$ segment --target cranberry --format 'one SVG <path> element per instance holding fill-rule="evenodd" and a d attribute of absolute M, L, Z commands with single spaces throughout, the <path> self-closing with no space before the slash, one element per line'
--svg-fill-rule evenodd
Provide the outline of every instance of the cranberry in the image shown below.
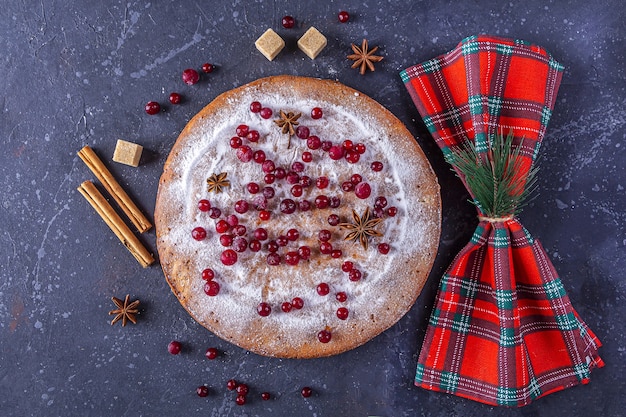
<path fill-rule="evenodd" d="M 298 310 L 303 308 L 304 304 L 304 300 L 298 297 L 296 297 L 292 299 L 291 303 L 293 308 L 298 309 Z"/>
<path fill-rule="evenodd" d="M 285 178 L 287 173 L 286 172 L 284 168 L 280 167 L 277 167 L 274 173 L 277 179 L 281 180 Z"/>
<path fill-rule="evenodd" d="M 274 162 L 271 160 L 265 160 L 262 164 L 262 169 L 264 173 L 270 173 L 274 172 L 276 168 Z"/>
<path fill-rule="evenodd" d="M 382 162 L 378 161 L 373 161 L 371 165 L 371 169 L 376 172 L 378 172 L 382 170 L 383 169 L 383 165 Z"/>
<path fill-rule="evenodd" d="M 350 17 L 349 13 L 346 11 L 340 11 L 338 15 L 338 18 L 339 22 L 344 23 L 348 22 L 348 21 Z"/>
<path fill-rule="evenodd" d="M 209 392 L 208 388 L 207 387 L 203 385 L 204 386 L 199 386 L 196 390 L 197 395 L 200 397 L 204 397 L 208 396 Z"/>
<path fill-rule="evenodd" d="M 305 212 L 311 209 L 311 203 L 307 200 L 301 200 L 298 204 L 298 209 L 301 211 Z"/>
<path fill-rule="evenodd" d="M 230 227 L 229 223 L 225 220 L 222 219 L 217 222 L 215 226 L 216 232 L 222 234 L 222 233 L 226 233 L 230 228 Z"/>
<path fill-rule="evenodd" d="M 270 173 L 266 174 L 265 174 L 264 178 L 264 182 L 267 184 L 273 184 L 275 181 L 275 175 L 273 174 L 268 174 Z"/>
<path fill-rule="evenodd" d="M 282 26 L 287 29 L 293 28 L 295 24 L 295 19 L 291 16 L 287 15 L 282 18 Z"/>
<path fill-rule="evenodd" d="M 242 146 L 242 139 L 236 136 L 230 139 L 230 144 L 231 148 L 236 149 Z"/>
<path fill-rule="evenodd" d="M 344 261 L 342 264 L 341 268 L 343 272 L 350 272 L 354 267 L 354 266 L 353 262 L 349 261 Z"/>
<path fill-rule="evenodd" d="M 337 249 L 333 249 L 330 254 L 332 258 L 336 259 L 341 258 L 343 254 L 342 251 L 342 250 Z"/>
<path fill-rule="evenodd" d="M 330 290 L 330 288 L 328 284 L 323 282 L 323 283 L 318 284 L 316 288 L 317 293 L 321 296 L 325 296 L 329 294 Z"/>
<path fill-rule="evenodd" d="M 360 159 L 360 154 L 357 152 L 353 150 L 346 152 L 345 158 L 348 162 L 353 164 L 357 163 Z"/>
<path fill-rule="evenodd" d="M 253 233 L 255 238 L 260 241 L 263 241 L 267 239 L 268 237 L 268 233 L 266 229 L 264 228 L 257 228 Z"/>
<path fill-rule="evenodd" d="M 286 176 L 286 179 L 289 184 L 298 184 L 300 180 L 300 177 L 298 173 L 294 171 L 289 171 Z"/>
<path fill-rule="evenodd" d="M 176 104 L 180 104 L 182 100 L 182 96 L 179 93 L 173 92 L 171 94 L 170 92 L 169 99 L 170 103 L 176 105 Z"/>
<path fill-rule="evenodd" d="M 249 203 L 245 200 L 239 200 L 235 203 L 234 208 L 234 210 L 238 213 L 242 214 L 247 212 L 249 208 Z"/>
<path fill-rule="evenodd" d="M 331 254 L 333 250 L 332 244 L 328 242 L 321 242 L 319 248 L 320 246 L 320 252 L 323 254 Z"/>
<path fill-rule="evenodd" d="M 338 196 L 331 196 L 329 202 L 329 207 L 332 208 L 337 208 L 340 206 L 341 200 Z"/>
<path fill-rule="evenodd" d="M 268 252 L 273 253 L 277 252 L 280 246 L 278 244 L 275 240 L 269 240 L 266 245 L 266 250 L 267 248 Z"/>
<path fill-rule="evenodd" d="M 190 69 L 185 69 L 182 74 L 182 79 L 184 83 L 188 85 L 192 85 L 196 84 L 199 80 L 199 76 L 198 72 L 194 69 L 188 68 Z"/>
<path fill-rule="evenodd" d="M 220 209 L 216 207 L 212 207 L 210 210 L 209 217 L 215 219 L 219 218 L 221 215 L 221 211 Z"/>
<path fill-rule="evenodd" d="M 243 395 L 237 395 L 236 399 L 235 400 L 236 404 L 241 406 L 245 405 L 246 401 L 246 397 Z"/>
<path fill-rule="evenodd" d="M 311 111 L 311 115 L 312 119 L 319 119 L 323 116 L 323 112 L 321 108 L 317 107 L 314 107 Z"/>
<path fill-rule="evenodd" d="M 322 142 L 319 137 L 312 135 L 307 140 L 307 147 L 312 150 L 316 150 L 320 148 L 322 144 Z"/>
<path fill-rule="evenodd" d="M 269 316 L 271 312 L 271 308 L 269 304 L 265 302 L 262 302 L 258 304 L 257 308 L 257 312 L 260 316 L 264 317 Z"/>
<path fill-rule="evenodd" d="M 255 150 L 253 154 L 253 158 L 254 162 L 261 164 L 266 160 L 266 155 L 264 151 L 262 150 Z"/>
<path fill-rule="evenodd" d="M 232 243 L 233 250 L 240 253 L 245 251 L 247 248 L 248 244 L 247 240 L 243 237 L 238 237 L 233 240 L 233 245 Z"/>
<path fill-rule="evenodd" d="M 160 105 L 158 102 L 154 101 L 149 101 L 145 106 L 145 112 L 150 115 L 155 115 L 159 113 L 161 109 Z"/>
<path fill-rule="evenodd" d="M 291 167 L 293 172 L 300 173 L 304 171 L 305 167 L 303 163 L 298 161 L 294 161 L 296 162 L 293 162 Z"/>
<path fill-rule="evenodd" d="M 179 354 L 182 348 L 182 347 L 181 343 L 175 340 L 173 341 L 171 341 L 168 345 L 168 352 L 173 355 L 175 355 Z"/>
<path fill-rule="evenodd" d="M 255 194 L 259 192 L 260 190 L 260 188 L 258 184 L 254 182 L 249 182 L 246 187 L 249 193 L 250 192 L 251 194 Z"/>
<path fill-rule="evenodd" d="M 355 185 L 359 184 L 363 180 L 361 175 L 357 174 L 353 174 L 350 179 L 351 183 Z"/>
<path fill-rule="evenodd" d="M 317 178 L 316 183 L 317 188 L 322 189 L 326 188 L 329 184 L 329 180 L 327 177 L 323 176 Z"/>
<path fill-rule="evenodd" d="M 276 239 L 276 243 L 281 247 L 283 247 L 287 245 L 288 244 L 288 240 L 286 236 L 280 235 L 282 236 L 277 237 Z"/>
<path fill-rule="evenodd" d="M 313 158 L 313 156 L 310 152 L 306 151 L 302 153 L 302 157 L 301 157 L 303 162 L 308 162 L 306 163 L 312 162 Z"/>
<path fill-rule="evenodd" d="M 219 353 L 217 349 L 213 347 L 211 347 L 207 349 L 205 353 L 205 357 L 210 360 L 214 360 L 218 355 L 218 353 Z"/>
<path fill-rule="evenodd" d="M 308 127 L 304 126 L 298 126 L 296 129 L 296 136 L 301 139 L 306 139 L 308 138 L 310 134 L 310 130 Z"/>
<path fill-rule="evenodd" d="M 209 268 L 202 270 L 202 279 L 206 281 L 210 281 L 214 279 L 215 278 L 215 274 L 213 270 Z"/>
<path fill-rule="evenodd" d="M 363 199 L 365 199 L 369 197 L 371 193 L 371 188 L 369 184 L 365 182 L 360 182 L 362 183 L 357 184 L 355 188 L 355 194 L 358 198 Z"/>
<path fill-rule="evenodd" d="M 193 239 L 200 241 L 204 240 L 207 236 L 207 232 L 206 231 L 203 227 L 197 227 L 192 230 L 191 234 Z"/>
<path fill-rule="evenodd" d="M 334 144 L 330 141 L 322 141 L 321 146 L 322 150 L 326 152 L 328 152 L 331 148 L 333 145 Z"/>
<path fill-rule="evenodd" d="M 266 401 L 271 399 L 271 394 L 268 392 L 264 392 L 260 394 L 262 395 L 261 396 L 262 400 Z"/>
<path fill-rule="evenodd" d="M 261 103 L 257 101 L 253 101 L 250 105 L 250 111 L 253 113 L 258 113 L 261 111 L 262 107 Z"/>
<path fill-rule="evenodd" d="M 297 251 L 289 251 L 285 256 L 285 263 L 292 266 L 297 266 L 299 262 L 300 258 L 300 257 Z"/>
<path fill-rule="evenodd" d="M 247 139 L 251 142 L 258 142 L 258 141 L 260 138 L 260 133 L 256 130 L 250 130 L 246 136 Z"/>
<path fill-rule="evenodd" d="M 225 247 L 229 247 L 232 245 L 234 237 L 230 234 L 221 234 L 219 238 L 220 244 Z"/>
<path fill-rule="evenodd" d="M 291 229 L 289 229 L 286 234 L 287 239 L 291 241 L 295 241 L 299 238 L 300 234 L 298 230 L 293 228 Z"/>
<path fill-rule="evenodd" d="M 380 243 L 378 246 L 378 251 L 382 254 L 384 255 L 389 253 L 390 249 L 390 245 L 386 243 Z"/>
<path fill-rule="evenodd" d="M 311 253 L 311 251 L 309 247 L 307 246 L 300 246 L 298 250 L 299 257 L 304 260 L 306 260 L 310 257 Z"/>
<path fill-rule="evenodd" d="M 342 144 L 342 146 L 346 151 L 351 150 L 354 146 L 354 145 L 353 141 L 349 140 L 344 140 Z"/>
<path fill-rule="evenodd" d="M 290 191 L 293 196 L 296 197 L 301 197 L 303 193 L 303 188 L 301 185 L 297 184 L 293 185 Z"/>
<path fill-rule="evenodd" d="M 207 212 L 210 210 L 211 206 L 210 202 L 208 200 L 204 199 L 203 199 L 198 202 L 198 209 L 203 212 Z"/>
<path fill-rule="evenodd" d="M 270 212 L 266 210 L 263 210 L 259 212 L 259 216 L 260 220 L 267 221 L 271 218 L 271 212 Z"/>
<path fill-rule="evenodd" d="M 281 310 L 286 313 L 289 313 L 292 309 L 293 307 L 291 303 L 289 302 L 283 302 L 281 305 Z"/>
<path fill-rule="evenodd" d="M 280 204 L 280 211 L 285 214 L 291 214 L 295 212 L 296 208 L 296 204 L 293 200 L 289 199 L 284 199 Z"/>
<path fill-rule="evenodd" d="M 341 185 L 342 190 L 345 192 L 350 192 L 354 190 L 354 184 L 350 181 L 344 181 Z"/>
<path fill-rule="evenodd" d="M 329 241 L 331 237 L 331 233 L 329 230 L 323 229 L 318 232 L 318 238 L 321 242 L 325 242 Z"/>
<path fill-rule="evenodd" d="M 274 252 L 275 253 L 269 253 L 266 258 L 266 261 L 268 265 L 275 266 L 279 265 L 281 263 L 281 259 L 280 255 Z"/>
<path fill-rule="evenodd" d="M 329 150 L 328 150 L 330 158 L 334 160 L 338 160 L 342 158 L 344 155 L 344 148 L 340 146 L 336 145 L 332 145 L 334 146 L 331 146 Z"/>
<path fill-rule="evenodd" d="M 240 395 L 244 396 L 248 394 L 249 390 L 249 388 L 247 384 L 241 383 L 243 384 L 238 384 L 236 388 L 236 392 Z"/>
<path fill-rule="evenodd" d="M 345 320 L 347 319 L 349 315 L 349 311 L 348 309 L 344 307 L 341 307 L 337 309 L 336 313 L 337 317 L 341 320 Z"/>
<path fill-rule="evenodd" d="M 353 268 L 353 269 L 349 271 L 349 279 L 354 282 L 358 281 L 362 278 L 362 274 L 361 271 L 355 268 Z"/>
<path fill-rule="evenodd" d="M 327 196 L 323 195 L 320 195 L 316 197 L 314 202 L 316 207 L 319 209 L 324 209 L 328 207 L 330 202 L 330 200 Z"/>
<path fill-rule="evenodd" d="M 208 73 L 212 73 L 214 69 L 214 65 L 210 63 L 204 63 L 202 66 L 202 68 L 203 72 Z"/>
<path fill-rule="evenodd" d="M 220 257 L 222 263 L 227 266 L 230 266 L 236 263 L 238 258 L 237 254 L 238 253 L 231 249 L 227 249 L 222 252 L 222 253 Z"/>
<path fill-rule="evenodd" d="M 330 226 L 337 226 L 340 222 L 340 218 L 339 216 L 335 214 L 330 214 L 332 215 L 329 215 L 327 220 Z"/>
<path fill-rule="evenodd" d="M 394 206 L 387 208 L 387 212 L 388 216 L 393 217 L 396 215 L 398 210 L 397 207 Z"/>
<path fill-rule="evenodd" d="M 253 198 L 253 205 L 256 210 L 265 210 L 267 207 L 267 198 L 261 195 L 259 195 Z"/>
<path fill-rule="evenodd" d="M 359 144 L 355 145 L 355 150 L 360 154 L 364 154 L 366 150 L 367 149 L 365 144 L 361 143 L 357 143 Z"/>
<path fill-rule="evenodd" d="M 253 158 L 253 152 L 251 148 L 247 145 L 243 145 L 238 148 L 237 149 L 236 153 L 239 160 L 245 163 L 250 162 Z"/>
<path fill-rule="evenodd" d="M 309 398 L 312 394 L 312 389 L 309 387 L 304 387 L 301 389 L 301 393 L 302 397 L 307 398 Z"/>
<path fill-rule="evenodd" d="M 259 112 L 260 116 L 264 119 L 268 119 L 272 117 L 273 112 L 270 108 L 264 107 Z"/>
<path fill-rule="evenodd" d="M 234 379 L 230 379 L 227 383 L 226 385 L 228 390 L 231 391 L 235 390 L 238 385 L 238 384 Z"/>
<path fill-rule="evenodd" d="M 375 199 L 374 206 L 376 208 L 381 208 L 381 209 L 387 206 L 388 203 L 386 198 L 384 196 L 380 196 Z"/>
<path fill-rule="evenodd" d="M 347 294 L 344 292 L 338 292 L 335 297 L 336 297 L 336 300 L 343 303 L 343 302 L 347 301 Z"/>
<path fill-rule="evenodd" d="M 330 342 L 332 335 L 330 331 L 327 330 L 323 330 L 318 333 L 318 340 L 322 343 L 326 343 Z"/>
<path fill-rule="evenodd" d="M 256 240 L 251 240 L 249 243 L 248 248 L 249 246 L 250 251 L 255 252 L 257 252 L 261 250 L 262 245 L 260 241 Z"/>

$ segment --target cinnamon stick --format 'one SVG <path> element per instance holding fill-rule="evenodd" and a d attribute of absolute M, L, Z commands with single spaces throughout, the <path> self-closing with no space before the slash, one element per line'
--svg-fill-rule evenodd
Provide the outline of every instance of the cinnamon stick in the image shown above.
<path fill-rule="evenodd" d="M 143 214 L 127 194 L 92 149 L 88 146 L 84 146 L 77 154 L 85 163 L 115 200 L 120 207 L 140 233 L 142 233 L 150 229 L 152 225 L 148 219 Z"/>
<path fill-rule="evenodd" d="M 117 213 L 91 181 L 84 181 L 77 189 L 87 200 L 111 229 L 124 245 L 144 268 L 148 266 L 154 262 L 154 258 L 128 227 Z"/>

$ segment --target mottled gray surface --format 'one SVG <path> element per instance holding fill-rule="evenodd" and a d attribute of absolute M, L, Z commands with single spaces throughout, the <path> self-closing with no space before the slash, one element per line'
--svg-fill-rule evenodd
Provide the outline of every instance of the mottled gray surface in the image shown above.
<path fill-rule="evenodd" d="M 526 1 L 521 5 L 502 1 L 428 2 L 324 2 L 160 1 L 7 1 L 0 5 L 0 136 L 3 145 L 0 167 L 0 416 L 154 416 L 158 415 L 249 416 L 549 416 L 624 415 L 626 264 L 626 212 L 625 7 L 621 0 L 561 2 Z M 396 326 L 362 347 L 336 357 L 304 361 L 271 359 L 253 355 L 216 338 L 187 315 L 167 286 L 158 265 L 142 270 L 75 189 L 83 180 L 94 178 L 75 153 L 87 143 L 107 160 L 112 171 L 151 218 L 158 180 L 166 156 L 186 121 L 217 94 L 263 76 L 283 73 L 332 78 L 365 92 L 390 109 L 414 132 L 440 178 L 444 208 L 443 229 L 440 251 L 428 284 L 412 310 Z M 567 68 L 542 151 L 539 196 L 521 217 L 526 227 L 541 240 L 552 258 L 576 309 L 605 344 L 600 352 L 607 366 L 593 372 L 591 383 L 545 397 L 522 409 L 494 408 L 412 386 L 417 357 L 440 275 L 471 234 L 476 217 L 458 180 L 452 175 L 424 127 L 397 74 L 401 69 L 449 50 L 464 37 L 479 33 L 521 38 L 545 46 Z M 359 42 L 365 36 L 386 56 L 375 72 L 360 77 L 345 59 L 351 42 Z M 128 294 L 142 300 L 140 323 L 123 328 L 109 326 L 110 297 Z M 147 148 L 140 168 L 133 168 L 110 162 L 117 137 L 140 143 Z M 329 38 L 327 48 L 313 62 L 296 49 L 296 39 L 312 24 Z M 270 63 L 252 45 L 268 26 L 285 36 L 288 47 Z M 205 60 L 217 64 L 217 70 L 195 87 L 184 86 L 179 77 L 183 68 L 200 66 Z M 153 118 L 142 110 L 148 100 L 166 101 L 170 90 L 185 94 L 185 103 Z M 231 377 L 247 382 L 253 389 L 248 406 L 238 407 L 223 385 Z M 178 356 L 168 355 L 165 345 L 174 338 L 184 342 L 184 352 Z M 208 346 L 217 346 L 226 353 L 211 363 L 202 357 Z M 284 30 L 279 21 L 286 12 L 297 18 L 296 29 Z M 338 24 L 335 14 L 344 7 L 353 14 L 349 24 Z M 212 395 L 203 399 L 194 395 L 196 386 L 207 383 Z M 301 386 L 312 385 L 316 394 L 306 401 L 298 393 Z M 153 251 L 156 238 L 152 230 L 142 238 Z M 266 389 L 276 398 L 263 403 L 257 394 Z"/>

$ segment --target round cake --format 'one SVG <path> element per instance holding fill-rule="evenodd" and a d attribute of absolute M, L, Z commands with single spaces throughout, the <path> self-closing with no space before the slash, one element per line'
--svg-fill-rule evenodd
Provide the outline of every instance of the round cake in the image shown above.
<path fill-rule="evenodd" d="M 414 304 L 430 272 L 437 251 L 440 233 L 441 205 L 438 182 L 428 160 L 406 127 L 384 107 L 360 92 L 333 81 L 291 76 L 278 76 L 261 79 L 222 94 L 191 119 L 178 138 L 164 166 L 156 201 L 155 220 L 159 258 L 167 280 L 177 298 L 195 320 L 223 339 L 261 355 L 289 358 L 312 358 L 337 354 L 361 345 L 395 324 Z"/>

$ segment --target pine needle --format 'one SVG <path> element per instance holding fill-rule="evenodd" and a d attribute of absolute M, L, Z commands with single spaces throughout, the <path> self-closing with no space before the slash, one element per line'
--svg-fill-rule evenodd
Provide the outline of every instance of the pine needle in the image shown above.
<path fill-rule="evenodd" d="M 475 197 L 473 202 L 483 215 L 495 218 L 518 215 L 524 205 L 528 203 L 530 195 L 536 191 L 536 175 L 538 168 L 533 165 L 526 175 L 520 175 L 525 158 L 520 153 L 519 147 L 513 148 L 513 132 L 506 137 L 502 134 L 496 134 L 490 142 L 487 152 L 479 153 L 474 142 L 470 141 L 464 142 L 463 146 L 455 148 L 446 157 L 447 162 L 456 167 L 463 176 L 470 192 Z"/>

